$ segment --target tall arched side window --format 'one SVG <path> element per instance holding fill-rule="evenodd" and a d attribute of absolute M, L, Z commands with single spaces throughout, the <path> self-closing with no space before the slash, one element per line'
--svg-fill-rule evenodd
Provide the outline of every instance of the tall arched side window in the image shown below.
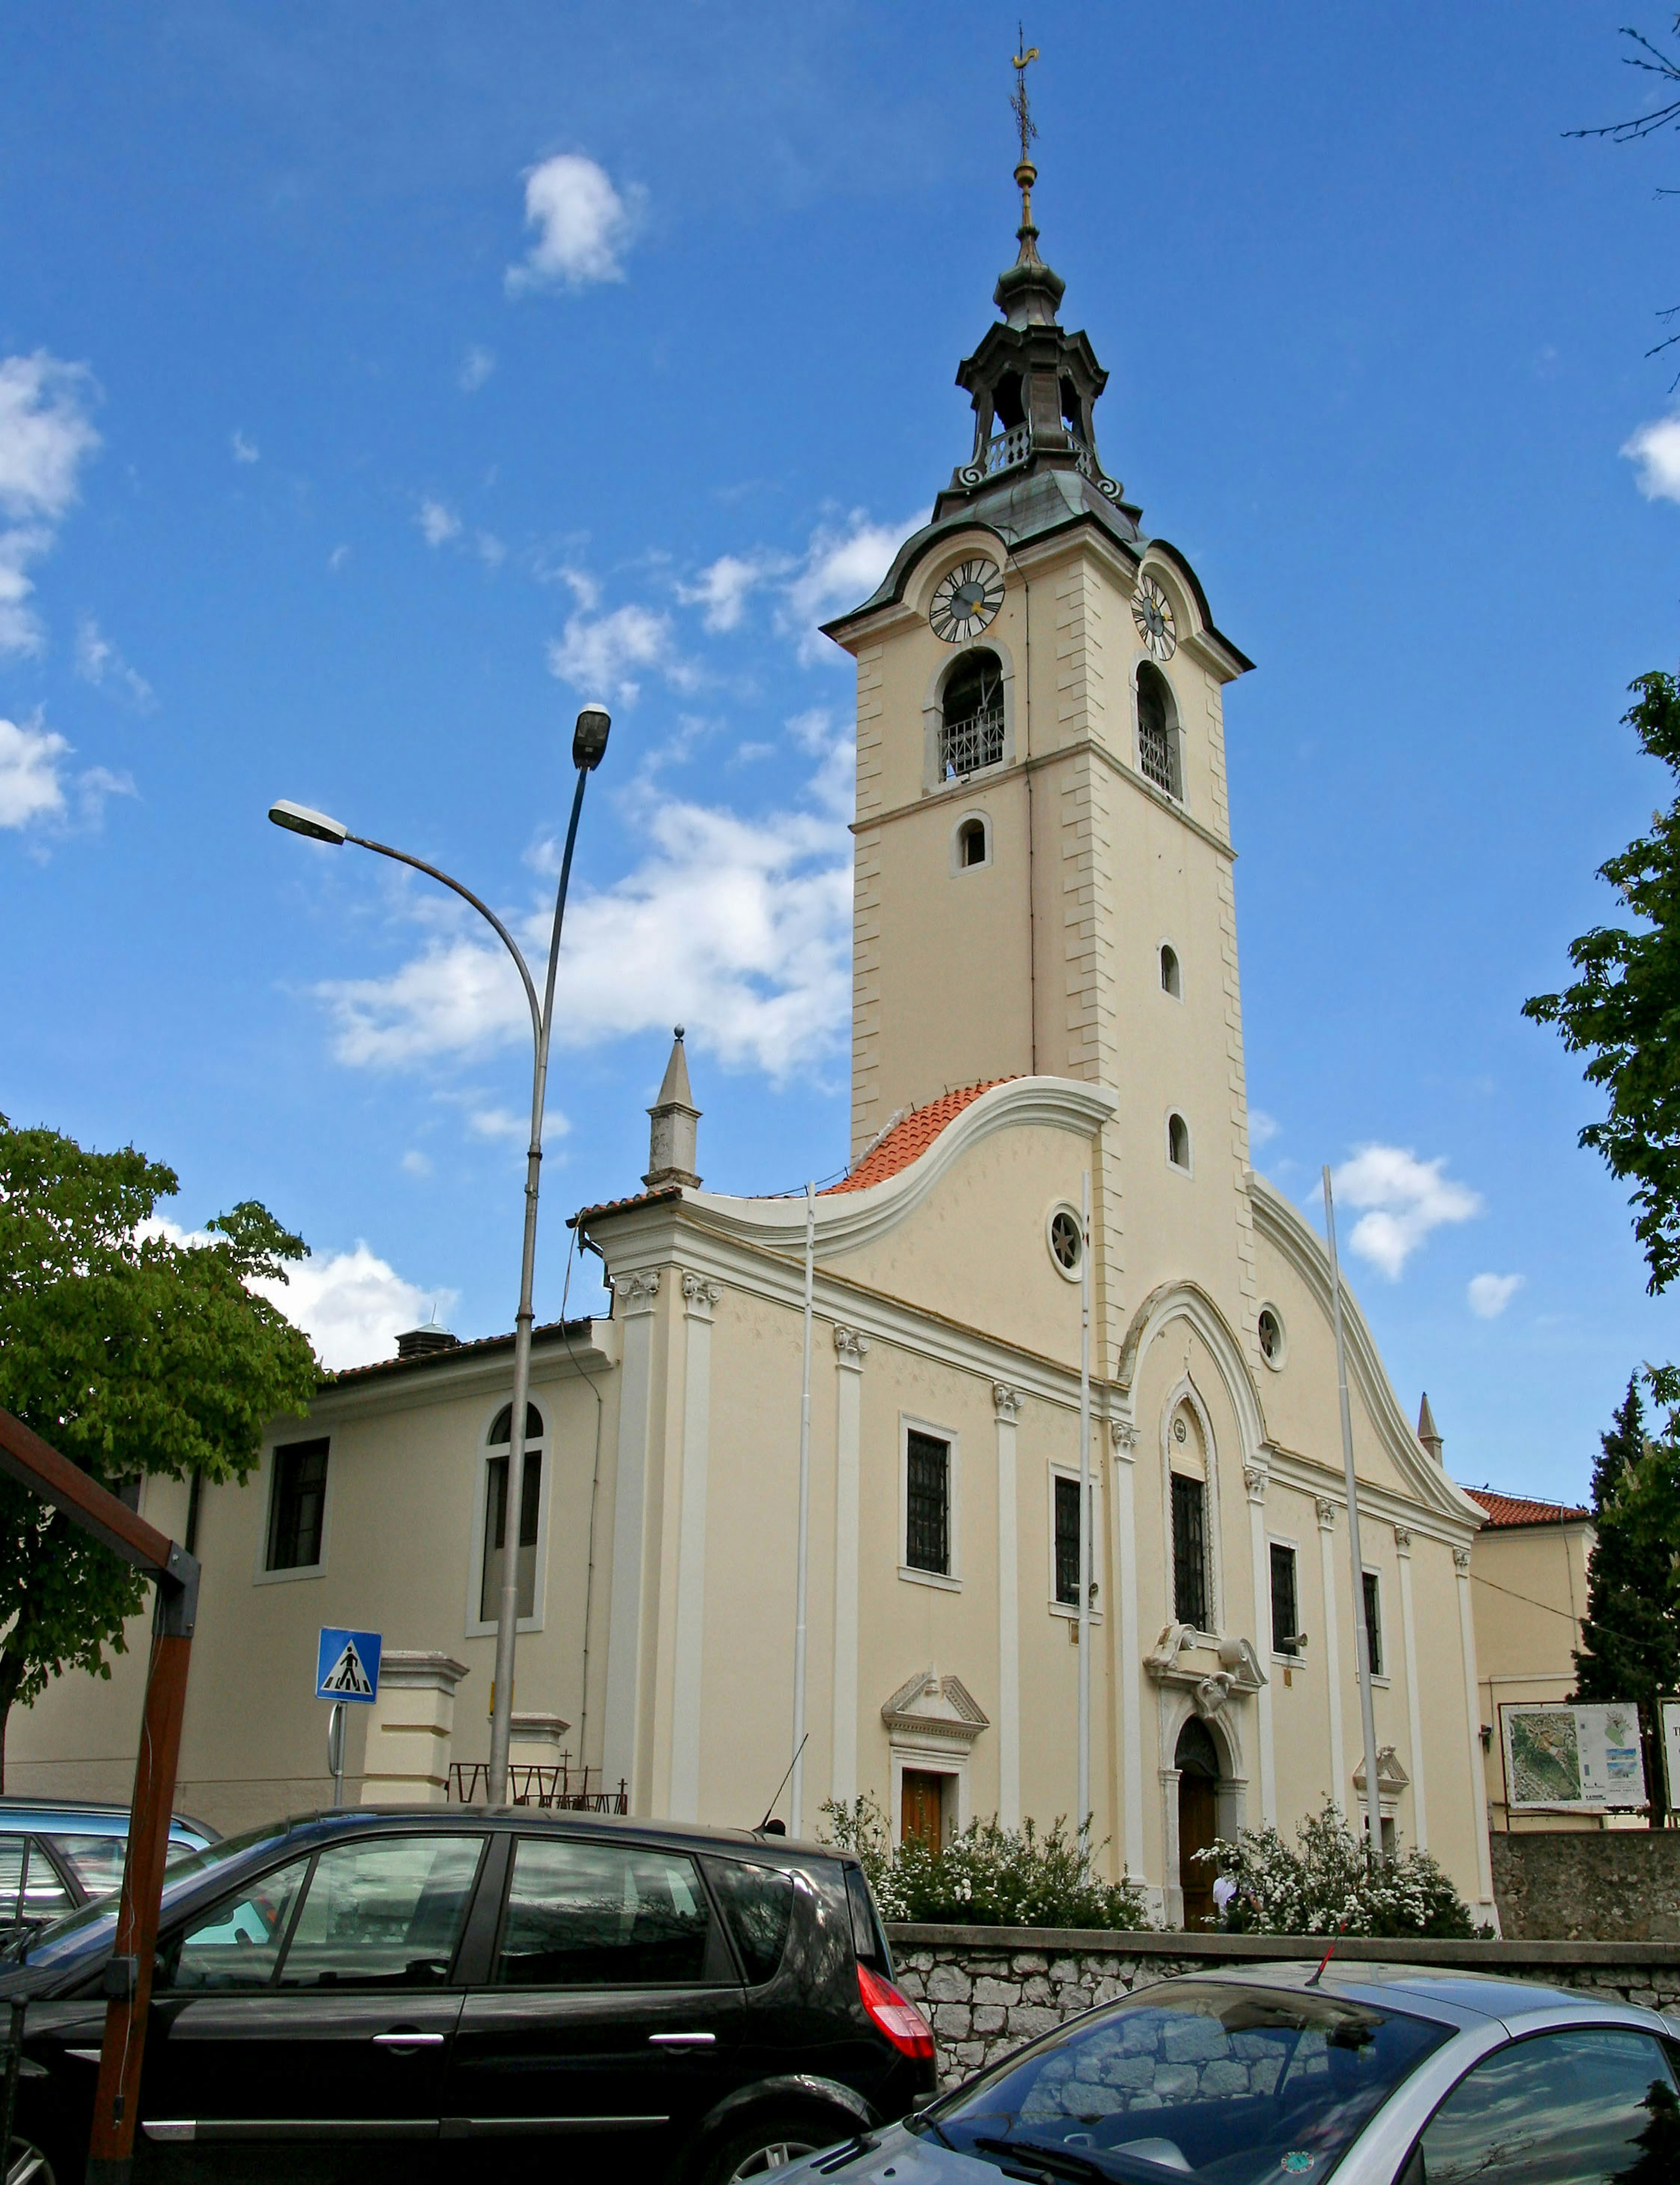
<path fill-rule="evenodd" d="M 1159 951 L 1160 984 L 1163 991 L 1176 998 L 1182 998 L 1181 971 L 1178 957 L 1171 944 L 1163 943 Z"/>
<path fill-rule="evenodd" d="M 1002 762 L 1006 746 L 1002 664 L 996 654 L 983 647 L 962 655 L 952 668 L 942 691 L 938 776 L 942 780 L 957 780 Z"/>
<path fill-rule="evenodd" d="M 499 1617 L 503 1580 L 511 1430 L 511 1405 L 503 1405 L 487 1438 L 483 1534 L 481 1554 L 479 1614 L 481 1622 L 492 1624 Z M 542 1490 L 544 1420 L 535 1404 L 527 1404 L 517 1555 L 519 1617 L 529 1619 L 535 1612 L 536 1560 Z"/>
<path fill-rule="evenodd" d="M 1145 777 L 1176 800 L 1182 797 L 1177 713 L 1169 684 L 1158 668 L 1147 660 L 1139 665 L 1136 686 L 1139 766 Z"/>

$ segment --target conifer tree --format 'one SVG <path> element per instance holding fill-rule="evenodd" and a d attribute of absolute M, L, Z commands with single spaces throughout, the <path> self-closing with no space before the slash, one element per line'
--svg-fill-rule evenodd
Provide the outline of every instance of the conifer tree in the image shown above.
<path fill-rule="evenodd" d="M 1680 1611 L 1673 1566 L 1677 1478 L 1680 1478 L 1680 1455 L 1667 1439 L 1655 1442 L 1645 1435 L 1644 1406 L 1636 1376 L 1604 1435 L 1593 1476 L 1593 1512 L 1597 1537 L 1588 1574 L 1587 1612 L 1575 1657 L 1577 1676 L 1575 1700 L 1589 1702 L 1633 1701 L 1638 1703 L 1651 1826 L 1661 1827 L 1665 1807 L 1658 1700 L 1680 1690 Z"/>

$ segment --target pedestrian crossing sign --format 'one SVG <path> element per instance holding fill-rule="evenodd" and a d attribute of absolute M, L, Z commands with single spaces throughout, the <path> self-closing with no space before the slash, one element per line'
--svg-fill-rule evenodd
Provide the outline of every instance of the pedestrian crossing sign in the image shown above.
<path fill-rule="evenodd" d="M 315 1696 L 320 1700 L 372 1703 L 377 1697 L 382 1649 L 382 1634 L 327 1626 L 320 1630 Z"/>

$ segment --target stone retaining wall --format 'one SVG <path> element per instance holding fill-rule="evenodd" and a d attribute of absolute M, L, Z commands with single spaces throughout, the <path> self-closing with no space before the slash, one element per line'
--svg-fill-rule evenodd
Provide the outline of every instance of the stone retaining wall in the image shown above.
<path fill-rule="evenodd" d="M 927 2009 L 936 2033 L 941 2085 L 951 2085 L 1089 2008 L 1178 1975 L 1233 1964 L 1320 1957 L 1325 1938 L 1058 1931 L 898 1925 L 889 1929 L 901 1988 Z M 1345 1939 L 1337 1946 L 1338 1961 L 1398 1963 L 1470 1970 L 1589 1990 L 1664 2010 L 1680 2010 L 1680 1945 L 1629 1942 L 1370 1941 Z"/>
<path fill-rule="evenodd" d="M 1495 1832 L 1490 1836 L 1493 1879 L 1502 1931 L 1509 1937 L 1680 1942 L 1680 1830 L 1638 1829 L 1602 1831 Z"/>

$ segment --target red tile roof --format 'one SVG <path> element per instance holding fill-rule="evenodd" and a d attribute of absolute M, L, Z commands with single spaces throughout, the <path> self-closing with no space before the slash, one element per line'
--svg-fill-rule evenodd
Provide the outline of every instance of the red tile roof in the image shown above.
<path fill-rule="evenodd" d="M 511 1351 L 516 1336 L 511 1332 L 462 1342 L 410 1357 L 388 1359 L 327 1373 L 318 1385 L 321 1391 L 373 1378 L 433 1370 L 503 1347 Z M 590 1324 L 586 1317 L 575 1320 L 535 1325 L 533 1330 L 533 1344 L 585 1338 Z"/>
<path fill-rule="evenodd" d="M 891 1127 L 858 1165 L 840 1182 L 829 1188 L 824 1196 L 867 1188 L 900 1172 L 924 1153 L 946 1126 L 968 1105 L 995 1086 L 1010 1081 L 1002 1077 L 944 1093 L 940 1098 L 908 1114 Z"/>
<path fill-rule="evenodd" d="M 1590 1518 L 1590 1512 L 1583 1508 L 1507 1495 L 1488 1488 L 1469 1488 L 1464 1490 L 1487 1512 L 1490 1528 L 1579 1521 Z"/>
<path fill-rule="evenodd" d="M 638 1193 L 584 1208 L 567 1219 L 567 1227 L 583 1229 L 596 1218 L 639 1206 L 682 1198 L 681 1186 L 667 1185 Z"/>

